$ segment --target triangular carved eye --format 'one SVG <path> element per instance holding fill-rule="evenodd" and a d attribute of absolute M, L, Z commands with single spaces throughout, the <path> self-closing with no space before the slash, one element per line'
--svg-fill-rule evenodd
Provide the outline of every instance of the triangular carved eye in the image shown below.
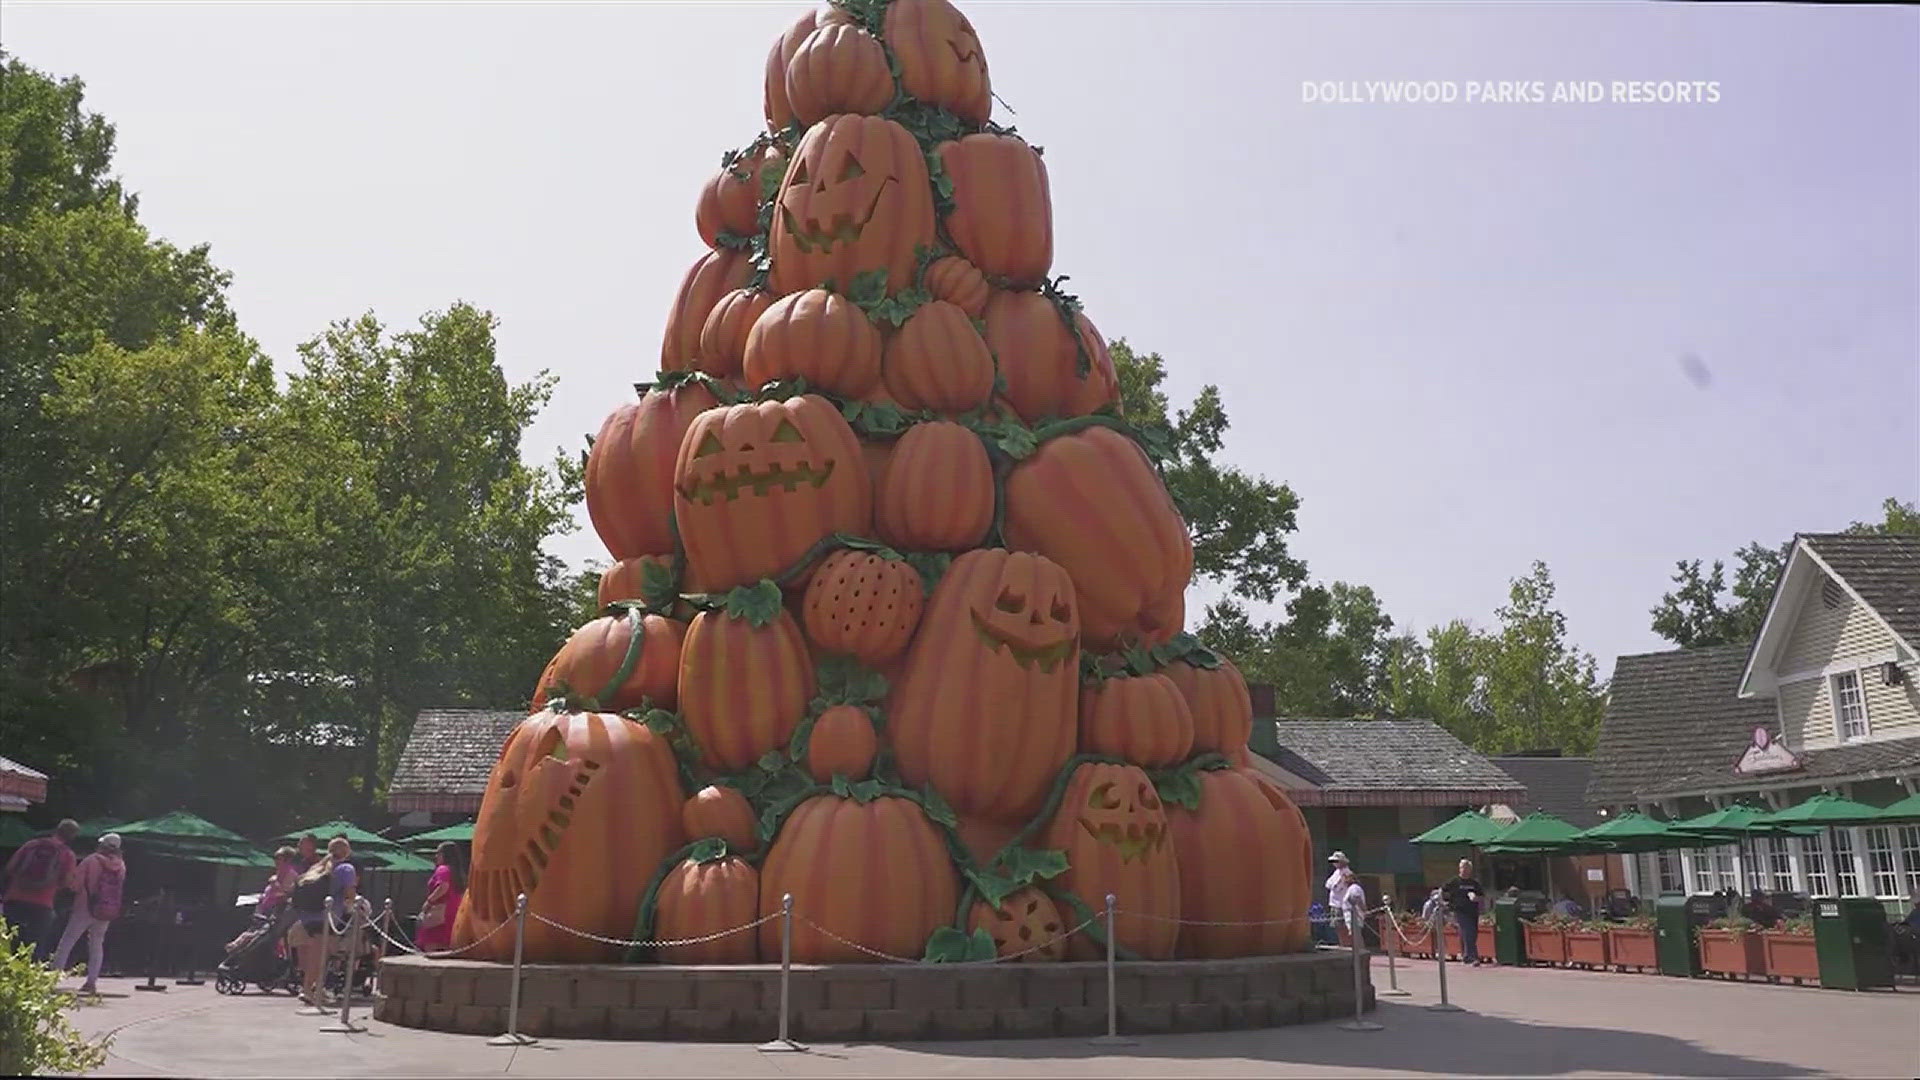
<path fill-rule="evenodd" d="M 806 162 L 802 160 L 795 163 L 789 171 L 786 181 L 786 186 L 796 186 L 805 184 L 808 179 L 808 171 L 806 167 Z"/>
<path fill-rule="evenodd" d="M 1051 608 L 1051 616 L 1054 621 L 1062 623 L 1070 621 L 1071 617 L 1071 608 L 1064 602 L 1056 599 Z"/>
<path fill-rule="evenodd" d="M 1010 589 L 1003 589 L 996 602 L 996 608 L 1001 611 L 1009 613 L 1016 613 L 1025 609 L 1026 603 L 1024 597 Z"/>
<path fill-rule="evenodd" d="M 838 181 L 843 182 L 858 178 L 864 175 L 865 170 L 854 156 L 849 153 L 843 166 Z"/>
<path fill-rule="evenodd" d="M 782 419 L 771 437 L 770 441 L 774 443 L 794 443 L 804 441 L 803 436 L 789 420 Z"/>
<path fill-rule="evenodd" d="M 696 447 L 695 457 L 702 457 L 721 452 L 724 448 L 717 436 L 710 430 L 705 433 Z"/>

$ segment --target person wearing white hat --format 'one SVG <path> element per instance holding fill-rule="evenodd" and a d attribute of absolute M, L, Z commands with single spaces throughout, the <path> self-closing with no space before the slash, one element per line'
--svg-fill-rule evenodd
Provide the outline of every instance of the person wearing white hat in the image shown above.
<path fill-rule="evenodd" d="M 1332 872 L 1325 883 L 1328 894 L 1328 915 L 1342 944 L 1348 944 L 1351 936 L 1348 927 L 1347 906 L 1353 892 L 1359 888 L 1349 864 L 1348 856 L 1342 850 L 1334 850 L 1328 860 L 1332 867 Z"/>
<path fill-rule="evenodd" d="M 65 970 L 72 949 L 84 933 L 90 940 L 85 982 L 81 990 L 84 994 L 96 994 L 98 977 L 103 964 L 105 935 L 110 923 L 120 915 L 125 879 L 125 866 L 121 856 L 121 836 L 109 832 L 99 839 L 95 851 L 79 862 L 68 883 L 75 893 L 71 914 L 55 955 L 55 970 Z"/>

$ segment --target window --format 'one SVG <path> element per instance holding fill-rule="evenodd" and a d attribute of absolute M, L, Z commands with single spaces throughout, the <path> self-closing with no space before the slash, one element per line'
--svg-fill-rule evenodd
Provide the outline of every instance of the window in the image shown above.
<path fill-rule="evenodd" d="M 1873 888 L 1872 895 L 1884 898 L 1901 896 L 1899 876 L 1897 872 L 1890 827 L 1881 826 L 1864 828 L 1865 847 Z"/>
<path fill-rule="evenodd" d="M 1691 861 L 1694 881 L 1693 894 L 1703 894 L 1717 891 L 1720 887 L 1714 873 L 1713 862 L 1707 849 L 1699 849 L 1692 852 Z"/>
<path fill-rule="evenodd" d="M 1904 825 L 1898 827 L 1898 834 L 1904 868 L 1906 895 L 1920 894 L 1920 825 Z"/>
<path fill-rule="evenodd" d="M 1783 837 L 1772 837 L 1765 840 L 1765 859 L 1770 878 L 1770 890 L 1777 892 L 1794 892 L 1795 887 L 1791 856 L 1787 839 Z"/>
<path fill-rule="evenodd" d="M 1662 892 L 1677 892 L 1683 890 L 1683 883 L 1680 865 L 1677 853 L 1663 849 L 1656 854 L 1659 887 Z M 1920 868 L 1920 863 L 1910 859 L 1909 865 Z M 1920 841 L 1920 828 L 1915 828 L 1916 839 Z"/>
<path fill-rule="evenodd" d="M 1845 828 L 1833 829 L 1834 845 L 1833 854 L 1838 881 L 1838 894 L 1842 896 L 1861 896 L 1862 892 L 1858 878 L 1857 864 L 1853 856 L 1852 830 Z"/>
<path fill-rule="evenodd" d="M 1842 740 L 1858 739 L 1868 734 L 1868 721 L 1858 671 L 1848 671 L 1832 675 L 1832 693 L 1837 733 Z"/>
<path fill-rule="evenodd" d="M 1712 848 L 1712 862 L 1716 882 L 1714 889 L 1739 888 L 1739 880 L 1735 870 L 1735 859 L 1736 849 L 1733 844 Z"/>
<path fill-rule="evenodd" d="M 1802 847 L 1804 869 L 1808 885 L 1808 891 L 1811 896 L 1833 896 L 1832 884 L 1828 874 L 1826 857 L 1821 836 L 1815 835 L 1799 839 Z"/>

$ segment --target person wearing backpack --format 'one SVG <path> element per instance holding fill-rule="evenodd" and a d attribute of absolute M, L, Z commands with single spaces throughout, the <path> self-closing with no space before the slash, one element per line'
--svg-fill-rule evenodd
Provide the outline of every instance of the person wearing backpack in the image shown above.
<path fill-rule="evenodd" d="M 35 960 L 44 958 L 47 952 L 47 931 L 52 921 L 56 893 L 65 886 L 74 871 L 76 861 L 71 845 L 80 830 L 76 821 L 64 818 L 57 826 L 53 835 L 31 840 L 16 851 L 5 867 L 6 888 L 0 908 L 5 920 L 14 929 L 16 940 L 32 946 Z"/>
<path fill-rule="evenodd" d="M 105 934 L 110 924 L 120 916 L 126 873 L 121 854 L 121 837 L 109 832 L 100 838 L 95 851 L 79 862 L 73 874 L 72 885 L 76 894 L 71 914 L 55 955 L 54 969 L 65 971 L 72 948 L 83 934 L 90 940 L 85 982 L 80 992 L 96 995 L 98 977 L 103 963 Z"/>

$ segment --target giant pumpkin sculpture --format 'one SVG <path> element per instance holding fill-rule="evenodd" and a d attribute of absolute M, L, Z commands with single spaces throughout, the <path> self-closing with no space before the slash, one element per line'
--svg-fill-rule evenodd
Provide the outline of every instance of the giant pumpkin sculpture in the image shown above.
<path fill-rule="evenodd" d="M 1248 767 L 1252 700 L 1238 670 L 1182 632 L 1194 557 L 1187 526 L 1161 475 L 1160 444 L 1124 415 L 1112 353 L 1059 272 L 1049 169 L 1037 148 L 996 123 L 983 42 L 951 0 L 830 0 L 787 23 L 765 56 L 764 129 L 723 159 L 690 201 L 701 250 L 666 309 L 657 377 L 607 418 L 585 460 L 588 515 L 614 561 L 599 583 L 604 615 L 573 634 L 537 680 L 535 699 L 626 714 L 542 712 L 524 722 L 500 753 L 476 829 L 473 883 L 454 941 L 464 946 L 504 926 L 521 891 L 538 916 L 607 937 L 714 940 L 635 953 L 633 959 L 688 963 L 770 962 L 780 955 L 782 919 L 729 935 L 793 897 L 793 960 L 815 963 L 1002 958 L 1030 962 L 1104 956 L 1103 898 L 1117 897 L 1117 954 L 1125 960 L 1259 955 L 1308 947 L 1303 908 L 1315 873 L 1305 819 L 1280 788 Z M 526 961 L 608 959 L 612 950 L 535 920 L 528 923 Z M 513 936 L 496 933 L 476 953 L 506 960 Z"/>

